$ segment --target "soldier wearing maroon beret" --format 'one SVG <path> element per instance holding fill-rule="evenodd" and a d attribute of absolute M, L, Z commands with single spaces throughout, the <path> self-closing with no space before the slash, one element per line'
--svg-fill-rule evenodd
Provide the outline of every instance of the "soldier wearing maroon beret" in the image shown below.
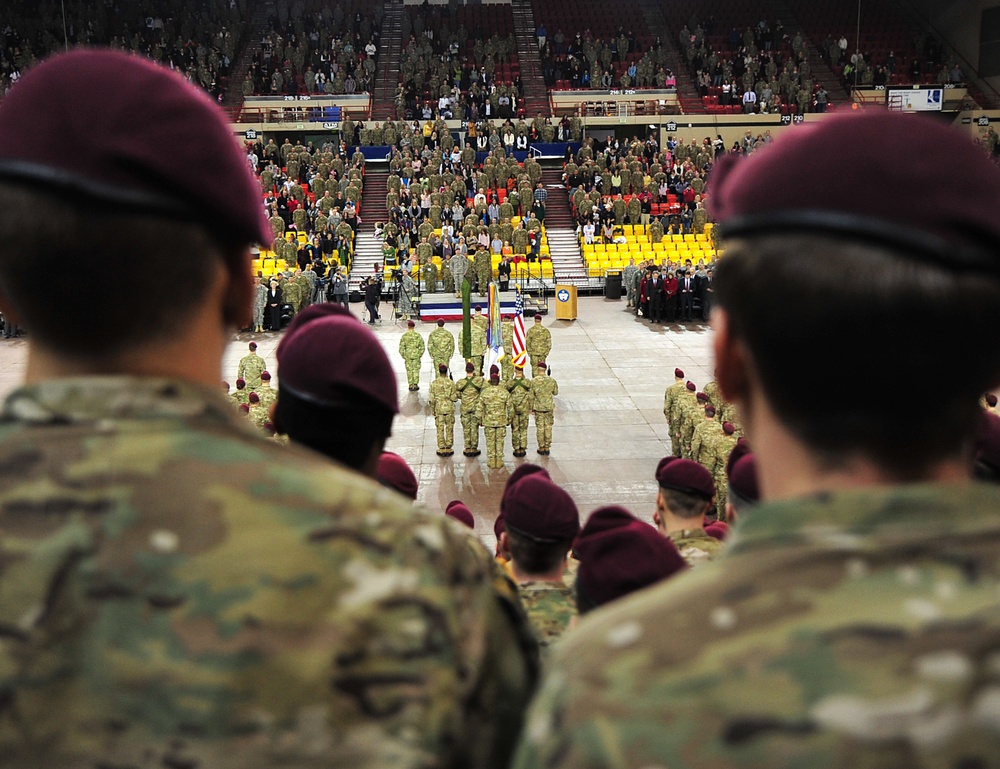
<path fill-rule="evenodd" d="M 989 766 L 1000 753 L 997 707 L 985 703 L 997 680 L 991 661 L 1000 655 L 1000 488 L 970 480 L 980 396 L 1000 385 L 1000 346 L 983 344 L 980 330 L 1000 325 L 1000 171 L 963 132 L 935 118 L 871 109 L 800 126 L 746 157 L 725 156 L 712 171 L 708 198 L 726 247 L 716 272 L 712 322 L 716 380 L 722 397 L 735 405 L 753 448 L 761 502 L 738 523 L 724 555 L 691 575 L 668 583 L 586 622 L 562 642 L 530 714 L 515 769 L 626 766 L 730 767 Z M 845 372 L 861 372 L 865 385 L 845 381 Z"/>
<path fill-rule="evenodd" d="M 543 647 L 548 646 L 564 633 L 576 611 L 571 589 L 564 581 L 564 571 L 569 551 L 580 527 L 577 507 L 569 494 L 551 481 L 546 474 L 532 473 L 508 487 L 504 494 L 503 509 L 504 530 L 500 535 L 500 550 L 509 557 L 512 575 L 518 587 L 522 602 Z"/>
<path fill-rule="evenodd" d="M 714 479 L 709 471 L 700 464 L 689 459 L 666 457 L 660 461 L 655 475 L 658 486 L 655 511 L 653 519 L 661 534 L 671 540 L 689 565 L 696 566 L 710 561 L 719 554 L 720 542 L 704 532 L 705 516 L 711 510 L 715 491 Z"/>
<path fill-rule="evenodd" d="M 655 528 L 639 520 L 623 508 L 614 506 L 601 508 L 593 512 L 574 543 L 574 550 L 580 563 L 576 581 L 576 594 L 579 613 L 583 614 L 639 590 L 661 581 L 684 569 L 687 563 L 669 539 L 664 538 Z"/>
<path fill-rule="evenodd" d="M 281 446 L 248 428 L 217 388 L 224 354 L 237 329 L 247 326 L 253 304 L 251 252 L 271 240 L 259 188 L 222 109 L 181 75 L 135 55 L 80 48 L 30 67 L 0 103 L 0 308 L 29 329 L 26 383 L 0 405 L 0 571 L 0 765 L 7 767 L 218 767 L 392 766 L 398 769 L 505 766 L 535 683 L 536 665 L 516 603 L 495 590 L 495 564 L 442 516 L 423 513 L 364 475 L 299 446 Z M 289 425 L 308 408 L 342 415 L 321 425 L 344 431 L 347 400 L 379 424 L 348 440 L 381 443 L 396 407 L 393 373 L 381 353 L 390 386 L 382 385 L 374 359 L 345 350 L 353 374 L 330 373 L 331 348 L 308 349 L 308 320 L 325 323 L 317 307 L 305 310 L 283 341 L 281 415 Z"/>
<path fill-rule="evenodd" d="M 680 446 L 679 433 L 679 423 L 675 414 L 676 405 L 682 394 L 686 391 L 685 376 L 684 371 L 679 368 L 675 368 L 674 375 L 675 379 L 674 383 L 668 386 L 665 390 L 663 411 L 668 427 L 672 448 Z"/>
<path fill-rule="evenodd" d="M 376 476 L 379 482 L 385 486 L 398 492 L 411 500 L 415 501 L 418 494 L 418 481 L 408 463 L 400 456 L 394 452 L 384 451 L 380 457 L 377 466 Z"/>
<path fill-rule="evenodd" d="M 448 504 L 445 510 L 445 515 L 454 519 L 471 529 L 475 530 L 475 518 L 469 507 L 459 500 L 454 500 Z"/>

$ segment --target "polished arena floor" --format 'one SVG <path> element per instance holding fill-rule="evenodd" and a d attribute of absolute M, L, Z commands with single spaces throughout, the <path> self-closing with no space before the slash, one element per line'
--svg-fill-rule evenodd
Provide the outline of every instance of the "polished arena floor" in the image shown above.
<path fill-rule="evenodd" d="M 575 498 L 583 521 L 596 507 L 617 504 L 650 521 L 657 491 L 653 475 L 658 461 L 669 452 L 669 438 L 662 410 L 664 388 L 673 381 L 673 369 L 678 366 L 700 388 L 712 378 L 711 328 L 703 323 L 652 326 L 628 312 L 624 300 L 609 300 L 602 297 L 580 297 L 577 321 L 556 320 L 554 299 L 542 323 L 552 331 L 553 349 L 548 361 L 558 385 L 551 456 L 537 456 L 533 420 L 529 428 L 528 457 L 513 459 L 508 436 L 505 468 L 487 469 L 484 441 L 480 441 L 481 456 L 470 459 L 462 456 L 461 424 L 456 420 L 455 456 L 445 459 L 436 456 L 436 427 L 426 401 L 433 370 L 429 359 L 424 357 L 419 392 L 408 392 L 398 343 L 406 324 L 385 319 L 373 328 L 392 361 L 402 401 L 387 448 L 402 455 L 411 465 L 419 481 L 418 502 L 430 510 L 442 511 L 450 499 L 462 499 L 476 515 L 476 532 L 492 547 L 492 526 L 505 480 L 519 462 L 538 462 Z M 246 353 L 247 341 L 256 340 L 271 372 L 281 379 L 273 356 L 279 337 L 273 334 L 239 334 L 227 350 L 220 378 L 233 384 L 239 359 Z M 25 370 L 26 341 L 0 339 L 0 393 L 5 394 L 20 384 Z M 418 323 L 417 329 L 425 337 L 435 326 Z M 383 318 L 391 315 L 391 305 L 382 304 Z M 363 305 L 350 306 L 357 315 Z M 449 326 L 457 336 L 458 323 Z M 457 357 L 451 365 L 460 370 Z"/>

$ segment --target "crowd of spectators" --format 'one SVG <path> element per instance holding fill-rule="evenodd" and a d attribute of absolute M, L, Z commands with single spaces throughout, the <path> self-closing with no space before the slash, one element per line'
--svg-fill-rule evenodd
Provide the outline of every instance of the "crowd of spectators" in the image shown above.
<path fill-rule="evenodd" d="M 103 46 L 138 53 L 176 70 L 220 100 L 224 95 L 233 63 L 243 43 L 248 15 L 247 0 L 198 0 L 164 0 L 145 4 L 65 2 L 65 15 L 60 4 L 52 2 L 40 3 L 13 0 L 4 4 L 4 16 L 0 48 L 0 94 L 5 93 L 33 63 L 51 52 L 79 45 Z"/>
<path fill-rule="evenodd" d="M 244 96 L 259 95 L 351 94 L 371 91 L 375 75 L 383 13 L 382 4 L 368 5 L 362 2 L 327 4 L 317 2 L 279 3 L 270 10 L 267 27 L 254 54 L 243 85 Z"/>
<path fill-rule="evenodd" d="M 544 78 L 547 86 L 555 88 L 610 89 L 633 89 L 674 87 L 676 83 L 673 73 L 667 66 L 666 52 L 660 39 L 656 37 L 644 50 L 641 37 L 637 37 L 633 31 L 620 26 L 615 34 L 604 38 L 593 36 L 589 30 L 578 32 L 569 39 L 560 29 L 550 38 L 543 26 L 537 30 Z"/>

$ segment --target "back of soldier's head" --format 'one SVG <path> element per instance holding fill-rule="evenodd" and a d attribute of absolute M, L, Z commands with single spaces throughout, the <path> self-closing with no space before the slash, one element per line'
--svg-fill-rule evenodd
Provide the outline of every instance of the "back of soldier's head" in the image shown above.
<path fill-rule="evenodd" d="M 762 391 L 778 419 L 827 465 L 840 465 L 852 455 L 865 456 L 902 480 L 920 478 L 931 464 L 958 453 L 971 434 L 979 394 L 1000 381 L 1000 349 L 981 343 L 975 329 L 994 327 L 1000 320 L 1000 222 L 993 203 L 1000 197 L 1000 169 L 988 162 L 968 139 L 935 122 L 910 116 L 879 113 L 839 117 L 786 135 L 740 162 L 728 159 L 716 169 L 711 200 L 726 241 L 726 255 L 717 268 L 716 298 L 732 337 L 747 347 Z M 948 156 L 952 170 L 943 175 L 934 159 Z"/>
<path fill-rule="evenodd" d="M 57 353 L 85 357 L 114 355 L 171 334 L 203 300 L 217 268 L 249 272 L 247 245 L 271 240 L 259 201 L 259 189 L 221 111 L 207 95 L 176 74 L 138 57 L 105 51 L 81 50 L 56 56 L 28 72 L 0 105 L 0 210 L 0 275 L 5 301 L 30 329 L 34 341 Z M 221 309 L 226 323 L 242 322 L 242 298 Z"/>

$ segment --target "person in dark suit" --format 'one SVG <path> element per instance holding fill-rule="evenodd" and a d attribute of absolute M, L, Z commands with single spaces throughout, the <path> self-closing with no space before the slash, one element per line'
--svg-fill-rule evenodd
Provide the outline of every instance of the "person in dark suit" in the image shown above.
<path fill-rule="evenodd" d="M 663 281 L 660 272 L 658 268 L 654 268 L 651 279 L 647 286 L 647 293 L 649 301 L 649 313 L 650 323 L 658 323 L 663 321 Z"/>
<path fill-rule="evenodd" d="M 511 275 L 511 267 L 509 257 L 505 255 L 497 268 L 499 287 L 499 291 L 507 291 L 509 287 L 509 283 Z"/>
<path fill-rule="evenodd" d="M 681 320 L 686 322 L 693 320 L 693 303 L 695 286 L 695 282 L 687 271 L 683 271 L 683 273 L 678 279 L 679 286 L 678 291 L 679 296 Z"/>
<path fill-rule="evenodd" d="M 375 320 L 379 318 L 378 308 L 381 292 L 381 282 L 376 278 L 367 278 L 362 282 L 362 287 L 365 297 L 365 306 L 369 314 L 368 325 L 374 325 Z"/>
<path fill-rule="evenodd" d="M 283 303 L 282 291 L 277 281 L 272 278 L 266 297 L 266 304 L 268 323 L 270 330 L 278 332 L 281 328 L 281 311 Z"/>

